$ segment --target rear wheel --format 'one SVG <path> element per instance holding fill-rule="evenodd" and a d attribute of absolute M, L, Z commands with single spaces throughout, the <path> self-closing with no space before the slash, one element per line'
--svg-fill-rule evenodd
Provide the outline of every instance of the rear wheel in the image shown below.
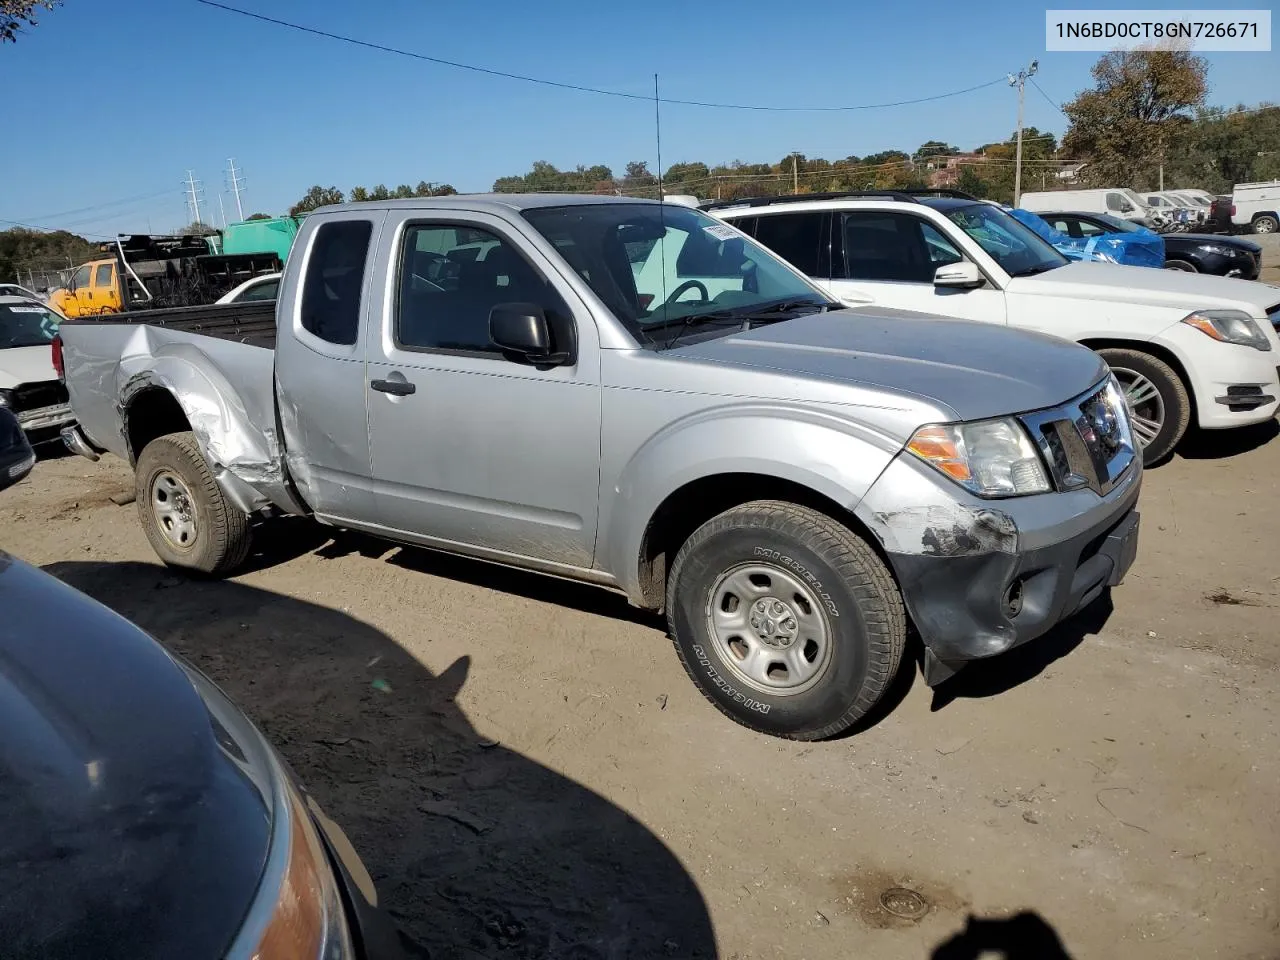
<path fill-rule="evenodd" d="M 1142 449 L 1144 465 L 1155 465 L 1169 457 L 1185 433 L 1190 419 L 1191 404 L 1186 388 L 1178 374 L 1165 362 L 1149 354 L 1130 349 L 1103 349 L 1098 352 L 1111 368 L 1123 390 L 1135 437 Z"/>
<path fill-rule="evenodd" d="M 737 722 L 768 735 L 811 741 L 840 733 L 866 714 L 878 702 L 900 665 L 906 635 L 905 614 L 900 594 L 887 568 L 867 543 L 846 527 L 818 511 L 779 501 L 755 501 L 734 508 L 708 521 L 687 540 L 674 561 L 668 583 L 666 604 L 669 626 L 678 655 L 694 683 L 715 706 Z"/>
<path fill-rule="evenodd" d="M 248 516 L 226 500 L 190 431 L 160 436 L 146 445 L 138 459 L 135 473 L 136 499 L 141 525 L 155 552 L 168 565 L 215 575 L 225 575 L 241 564 L 247 556 L 251 545 L 251 532 Z"/>
<path fill-rule="evenodd" d="M 1280 230 L 1280 220 L 1274 214 L 1265 214 L 1255 217 L 1252 223 L 1253 231 L 1258 234 L 1272 234 Z"/>

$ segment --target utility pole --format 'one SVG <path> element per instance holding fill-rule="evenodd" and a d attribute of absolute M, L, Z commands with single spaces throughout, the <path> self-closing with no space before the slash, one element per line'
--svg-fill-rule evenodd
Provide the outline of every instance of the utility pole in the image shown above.
<path fill-rule="evenodd" d="M 798 153 L 792 153 L 793 165 L 793 195 L 798 195 Z"/>
<path fill-rule="evenodd" d="M 243 176 L 238 176 L 234 158 L 228 158 L 229 169 L 226 171 L 230 187 L 234 195 L 236 202 L 237 213 L 239 220 L 244 221 L 244 216 L 241 195 L 241 186 L 244 180 Z"/>
<path fill-rule="evenodd" d="M 201 216 L 199 204 L 199 192 L 201 181 L 194 179 L 194 174 L 192 170 L 188 170 L 188 175 L 185 184 L 189 193 L 189 201 L 193 214 L 194 218 L 192 222 L 199 224 L 203 222 Z"/>
<path fill-rule="evenodd" d="M 1019 206 L 1021 193 L 1022 136 L 1023 132 L 1024 94 L 1026 80 L 1037 72 L 1038 66 L 1038 60 L 1032 60 L 1027 68 L 1021 70 L 1017 75 L 1009 74 L 1007 78 L 1010 86 L 1016 87 L 1018 91 L 1017 136 L 1015 167 L 1015 181 L 1013 201 L 1014 208 Z"/>
<path fill-rule="evenodd" d="M 223 230 L 227 228 L 227 223 L 225 209 L 223 202 L 223 198 L 221 193 L 219 193 L 218 198 L 221 217 L 221 221 Z"/>

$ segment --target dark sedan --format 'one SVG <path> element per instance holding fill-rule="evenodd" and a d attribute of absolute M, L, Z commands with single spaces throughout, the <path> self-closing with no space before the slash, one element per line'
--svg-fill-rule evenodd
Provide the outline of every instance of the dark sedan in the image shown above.
<path fill-rule="evenodd" d="M 376 909 L 372 884 L 342 832 L 326 818 L 248 719 L 199 671 L 175 658 L 133 624 L 61 582 L 0 551 L 0 817 L 0 942 L 5 956 L 136 960 L 182 958 L 262 957 L 266 960 L 346 960 L 399 956 L 399 941 L 388 919 Z M 0 410 L 0 487 L 11 486 L 31 470 L 31 449 L 9 411 Z"/>
<path fill-rule="evenodd" d="M 1187 233 L 1162 235 L 1165 245 L 1165 268 L 1252 280 L 1258 279 L 1261 267 L 1261 246 L 1243 238 L 1219 235 Z M 1041 217 L 1054 228 L 1073 237 L 1089 237 L 1132 232 L 1142 228 L 1134 223 L 1102 214 L 1067 212 L 1063 213 L 1040 213 Z"/>

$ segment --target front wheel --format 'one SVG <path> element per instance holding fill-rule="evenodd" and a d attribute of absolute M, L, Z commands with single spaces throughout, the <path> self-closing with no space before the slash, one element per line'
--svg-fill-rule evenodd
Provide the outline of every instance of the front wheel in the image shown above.
<path fill-rule="evenodd" d="M 868 544 L 845 526 L 818 511 L 781 501 L 755 501 L 730 509 L 702 525 L 682 547 L 673 563 L 667 587 L 667 616 L 676 651 L 694 683 L 714 705 L 733 720 L 762 733 L 798 740 L 816 740 L 845 731 L 876 704 L 899 668 L 906 637 L 905 613 L 899 591 L 888 569 Z"/>
<path fill-rule="evenodd" d="M 1164 269 L 1170 270 L 1196 273 L 1198 271 L 1194 264 L 1184 260 L 1176 259 L 1165 260 Z"/>
<path fill-rule="evenodd" d="M 251 531 L 248 516 L 226 500 L 190 431 L 161 436 L 148 443 L 138 458 L 135 474 L 136 499 L 141 525 L 156 554 L 168 565 L 218 576 L 230 573 L 247 558 L 251 543 Z"/>
<path fill-rule="evenodd" d="M 1135 437 L 1141 448 L 1145 467 L 1157 464 L 1169 457 L 1186 432 L 1190 419 L 1191 405 L 1187 390 L 1180 377 L 1168 364 L 1156 357 L 1139 351 L 1119 348 L 1099 350 L 1100 354 L 1113 371 L 1123 391 Z"/>

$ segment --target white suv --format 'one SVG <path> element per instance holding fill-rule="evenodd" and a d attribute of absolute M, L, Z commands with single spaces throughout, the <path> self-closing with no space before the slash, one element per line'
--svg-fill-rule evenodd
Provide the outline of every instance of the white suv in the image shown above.
<path fill-rule="evenodd" d="M 1257 424 L 1275 416 L 1280 403 L 1280 344 L 1275 327 L 1280 324 L 1280 287 L 1255 282 L 1098 262 L 1071 262 L 997 205 L 948 190 L 947 196 L 886 192 L 795 196 L 704 204 L 705 208 L 786 258 L 847 306 L 873 305 L 1004 324 L 1051 334 L 1090 346 L 1105 358 L 1123 384 L 1147 464 L 1170 456 L 1193 418 L 1205 430 Z"/>

